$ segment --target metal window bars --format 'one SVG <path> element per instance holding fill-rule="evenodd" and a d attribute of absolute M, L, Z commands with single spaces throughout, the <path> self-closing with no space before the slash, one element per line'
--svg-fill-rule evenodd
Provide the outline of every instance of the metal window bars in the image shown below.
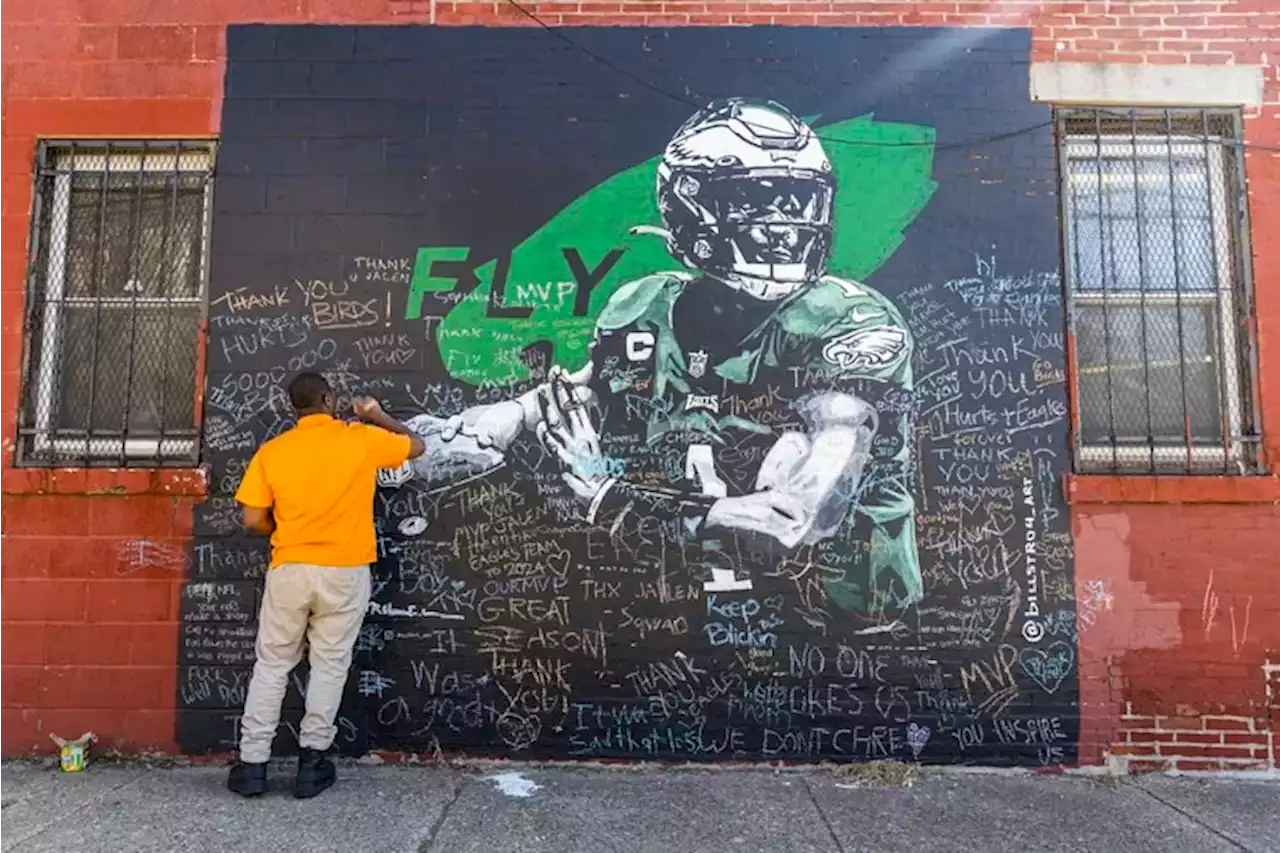
<path fill-rule="evenodd" d="M 22 404 L 19 411 L 17 464 L 30 467 L 75 466 L 157 467 L 194 464 L 198 459 L 198 400 L 201 327 L 205 312 L 214 146 L 206 141 L 95 141 L 41 143 L 38 151 L 25 317 Z"/>
<path fill-rule="evenodd" d="M 1246 474 L 1260 471 L 1260 441 L 1255 418 L 1250 291 L 1239 112 L 1200 109 L 1122 110 L 1070 108 L 1055 111 L 1059 150 L 1070 351 L 1074 378 L 1073 437 L 1075 468 L 1079 472 L 1133 474 Z"/>

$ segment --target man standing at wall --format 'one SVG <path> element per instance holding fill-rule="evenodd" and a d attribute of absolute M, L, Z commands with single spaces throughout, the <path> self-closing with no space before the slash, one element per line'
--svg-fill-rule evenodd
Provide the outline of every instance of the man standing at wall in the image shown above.
<path fill-rule="evenodd" d="M 354 402 L 355 412 L 365 423 L 345 423 L 334 418 L 335 395 L 325 378 L 308 372 L 292 380 L 287 391 L 298 416 L 296 427 L 264 444 L 253 457 L 236 494 L 246 528 L 271 538 L 271 558 L 260 612 L 255 665 L 241 724 L 240 755 L 228 778 L 229 790 L 251 797 L 266 791 L 266 768 L 279 720 L 289 674 L 301 659 L 304 639 L 309 645 L 310 674 L 299 738 L 299 760 L 295 789 L 296 798 L 313 797 L 335 782 L 335 765 L 324 755 L 334 741 L 336 718 L 357 637 L 371 595 L 371 564 L 377 560 L 373 508 L 377 470 L 397 466 L 424 453 L 424 440 L 384 413 L 377 401 L 365 397 Z"/>

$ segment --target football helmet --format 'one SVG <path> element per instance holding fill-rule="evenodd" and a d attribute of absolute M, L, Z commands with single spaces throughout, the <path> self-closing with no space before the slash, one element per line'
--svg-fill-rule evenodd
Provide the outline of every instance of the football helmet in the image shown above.
<path fill-rule="evenodd" d="M 657 196 L 671 255 L 683 263 L 762 300 L 779 300 L 824 274 L 832 240 L 831 222 L 835 185 L 830 162 L 813 131 L 788 109 L 774 102 L 732 98 L 714 101 L 685 122 L 667 145 L 657 171 Z"/>

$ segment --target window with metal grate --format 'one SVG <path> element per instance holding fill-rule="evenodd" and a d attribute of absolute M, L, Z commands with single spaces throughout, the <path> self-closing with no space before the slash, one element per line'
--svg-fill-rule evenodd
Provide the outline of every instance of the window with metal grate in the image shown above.
<path fill-rule="evenodd" d="M 1238 112 L 1215 110 L 1115 110 L 1071 108 L 1057 110 L 1069 323 L 1073 355 L 1075 470 L 1084 473 L 1157 474 L 1245 474 L 1259 472 L 1259 438 L 1254 417 L 1245 195 Z"/>
<path fill-rule="evenodd" d="M 17 464 L 24 466 L 100 466 L 145 467 L 193 465 L 198 459 L 197 410 L 200 328 L 204 314 L 214 149 L 209 141 L 167 141 L 43 142 L 38 152 L 26 309 L 25 346 Z"/>

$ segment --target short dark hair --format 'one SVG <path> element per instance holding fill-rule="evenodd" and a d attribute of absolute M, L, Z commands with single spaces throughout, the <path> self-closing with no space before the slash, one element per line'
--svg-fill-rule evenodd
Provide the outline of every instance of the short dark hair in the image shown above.
<path fill-rule="evenodd" d="M 311 372 L 298 374 L 288 385 L 288 393 L 292 406 L 298 411 L 305 411 L 321 407 L 325 396 L 331 394 L 331 388 L 327 380 L 319 374 Z"/>

